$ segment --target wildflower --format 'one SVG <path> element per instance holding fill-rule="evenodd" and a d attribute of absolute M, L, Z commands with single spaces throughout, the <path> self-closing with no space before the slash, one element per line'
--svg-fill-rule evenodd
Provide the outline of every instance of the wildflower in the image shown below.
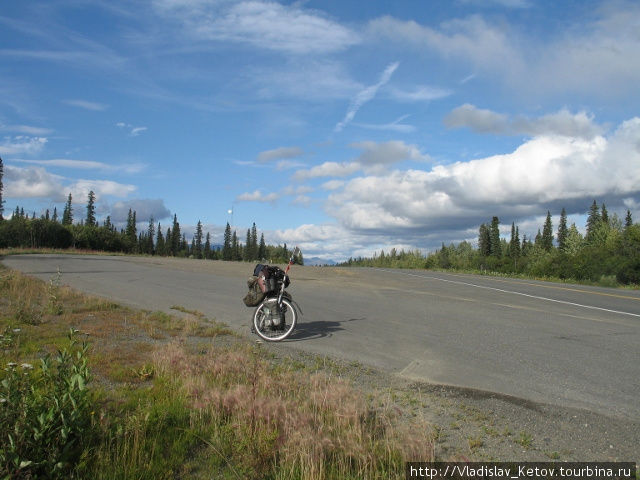
<path fill-rule="evenodd" d="M 25 363 L 21 364 L 21 366 L 23 369 L 28 369 L 30 370 L 34 368 L 33 365 L 32 365 L 28 363 Z"/>
<path fill-rule="evenodd" d="M 8 400 L 4 398 L 0 398 L 0 404 L 6 403 L 7 401 Z"/>
<path fill-rule="evenodd" d="M 21 329 L 19 328 L 15 328 L 12 330 L 14 333 L 18 333 L 21 332 Z"/>
<path fill-rule="evenodd" d="M 10 361 L 7 365 L 7 367 L 11 368 L 15 368 L 17 365 L 17 363 L 11 362 Z"/>

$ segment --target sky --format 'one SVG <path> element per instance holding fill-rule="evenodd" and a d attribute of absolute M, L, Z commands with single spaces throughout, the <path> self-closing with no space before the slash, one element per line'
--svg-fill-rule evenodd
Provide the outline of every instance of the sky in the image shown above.
<path fill-rule="evenodd" d="M 76 221 L 85 216 L 88 191 L 95 191 L 98 221 L 125 222 L 130 208 L 136 211 L 140 229 L 152 218 L 168 228 L 175 213 L 189 240 L 199 220 L 218 244 L 228 221 L 243 240 L 253 222 L 269 244 L 299 245 L 306 257 L 342 260 L 392 248 L 431 251 L 446 243 L 477 242 L 478 227 L 498 215 L 505 237 L 515 221 L 522 235 L 534 236 L 550 210 L 556 228 L 562 207 L 583 232 L 584 216 L 594 199 L 623 218 L 628 209 L 640 221 L 640 7 L 639 1 L 549 0 L 266 1 L 188 0 L 30 0 L 0 3 L 0 155 L 4 163 L 5 218 L 19 205 L 27 212 L 61 211 L 70 192 Z"/>

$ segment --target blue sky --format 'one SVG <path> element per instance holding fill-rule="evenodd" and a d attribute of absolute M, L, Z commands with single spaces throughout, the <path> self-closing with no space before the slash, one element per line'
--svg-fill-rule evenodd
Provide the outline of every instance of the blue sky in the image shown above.
<path fill-rule="evenodd" d="M 269 243 L 299 244 L 307 256 L 342 259 L 394 247 L 430 250 L 444 243 L 476 240 L 479 225 L 499 215 L 505 235 L 514 220 L 524 234 L 535 235 L 549 209 L 556 222 L 563 206 L 581 229 L 586 211 L 594 198 L 622 217 L 628 208 L 640 220 L 640 3 L 628 1 L 453 0 L 449 1 L 348 1 L 104 0 L 4 1 L 0 7 L 0 154 L 4 163 L 5 216 L 18 205 L 39 215 L 47 209 L 61 211 L 68 192 L 73 194 L 76 219 L 83 217 L 88 190 L 96 192 L 98 216 L 124 222 L 129 208 L 135 209 L 142 228 L 150 215 L 167 227 L 174 213 L 189 235 L 199 219 L 218 242 L 228 220 L 242 237 L 254 221 Z"/>

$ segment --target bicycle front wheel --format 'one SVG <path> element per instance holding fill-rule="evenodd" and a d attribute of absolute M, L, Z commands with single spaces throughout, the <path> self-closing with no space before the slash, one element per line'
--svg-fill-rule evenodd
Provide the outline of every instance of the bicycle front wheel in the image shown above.
<path fill-rule="evenodd" d="M 278 306 L 277 298 L 267 298 L 256 308 L 253 318 L 253 323 L 255 331 L 261 338 L 267 341 L 280 341 L 288 337 L 292 332 L 295 327 L 297 320 L 297 312 L 291 303 L 283 297 L 281 306 Z"/>

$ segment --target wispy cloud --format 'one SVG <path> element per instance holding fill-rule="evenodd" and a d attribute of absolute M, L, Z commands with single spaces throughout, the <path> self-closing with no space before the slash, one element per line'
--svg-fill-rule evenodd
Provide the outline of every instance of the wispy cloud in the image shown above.
<path fill-rule="evenodd" d="M 219 41 L 228 41 L 251 45 L 255 47 L 299 55 L 314 53 L 325 54 L 342 50 L 360 42 L 358 34 L 316 10 L 303 9 L 298 2 L 290 5 L 264 1 L 220 2 L 193 2 L 157 0 L 153 4 L 158 14 L 180 22 L 187 33 L 200 39 Z"/>
<path fill-rule="evenodd" d="M 263 151 L 258 154 L 257 160 L 262 163 L 265 163 L 274 160 L 289 159 L 299 157 L 303 155 L 305 151 L 298 147 L 280 147 L 275 149 Z"/>
<path fill-rule="evenodd" d="M 84 170 L 93 169 L 108 171 L 119 171 L 131 174 L 139 173 L 145 169 L 147 165 L 140 163 L 133 163 L 122 165 L 111 165 L 100 162 L 83 160 L 63 159 L 37 160 L 13 159 L 14 162 L 24 163 L 38 165 L 46 167 L 55 167 L 76 169 L 80 169 Z"/>
<path fill-rule="evenodd" d="M 109 106 L 105 104 L 89 101 L 78 99 L 71 99 L 69 100 L 64 100 L 63 103 L 76 107 L 91 111 L 102 111 L 106 110 Z"/>
<path fill-rule="evenodd" d="M 385 124 L 375 124 L 359 123 L 353 122 L 353 125 L 362 128 L 373 130 L 384 130 L 397 132 L 402 133 L 410 133 L 416 131 L 416 127 L 412 125 L 400 123 L 411 115 L 404 115 L 400 117 L 392 122 Z"/>
<path fill-rule="evenodd" d="M 44 137 L 15 136 L 17 137 L 5 137 L 0 143 L 0 154 L 8 155 L 23 154 L 31 155 L 39 153 L 44 147 L 48 140 Z"/>
<path fill-rule="evenodd" d="M 453 94 L 453 91 L 450 89 L 423 85 L 415 88 L 412 90 L 403 90 L 396 88 L 391 89 L 391 93 L 394 99 L 406 102 L 426 102 L 447 97 Z"/>
<path fill-rule="evenodd" d="M 375 84 L 370 86 L 359 92 L 351 103 L 343 120 L 336 125 L 334 129 L 335 132 L 339 132 L 352 121 L 359 109 L 366 103 L 372 100 L 375 96 L 379 89 L 390 81 L 391 77 L 399 65 L 399 62 L 394 62 L 386 67 L 381 76 L 379 81 Z"/>
<path fill-rule="evenodd" d="M 31 126 L 27 125 L 0 125 L 0 131 L 3 131 L 20 133 L 32 136 L 43 136 L 50 135 L 55 130 L 48 128 Z"/>
<path fill-rule="evenodd" d="M 130 124 L 122 122 L 117 122 L 116 126 L 129 132 L 129 135 L 133 137 L 139 136 L 141 133 L 145 132 L 148 128 L 143 126 L 139 127 L 134 126 Z"/>

